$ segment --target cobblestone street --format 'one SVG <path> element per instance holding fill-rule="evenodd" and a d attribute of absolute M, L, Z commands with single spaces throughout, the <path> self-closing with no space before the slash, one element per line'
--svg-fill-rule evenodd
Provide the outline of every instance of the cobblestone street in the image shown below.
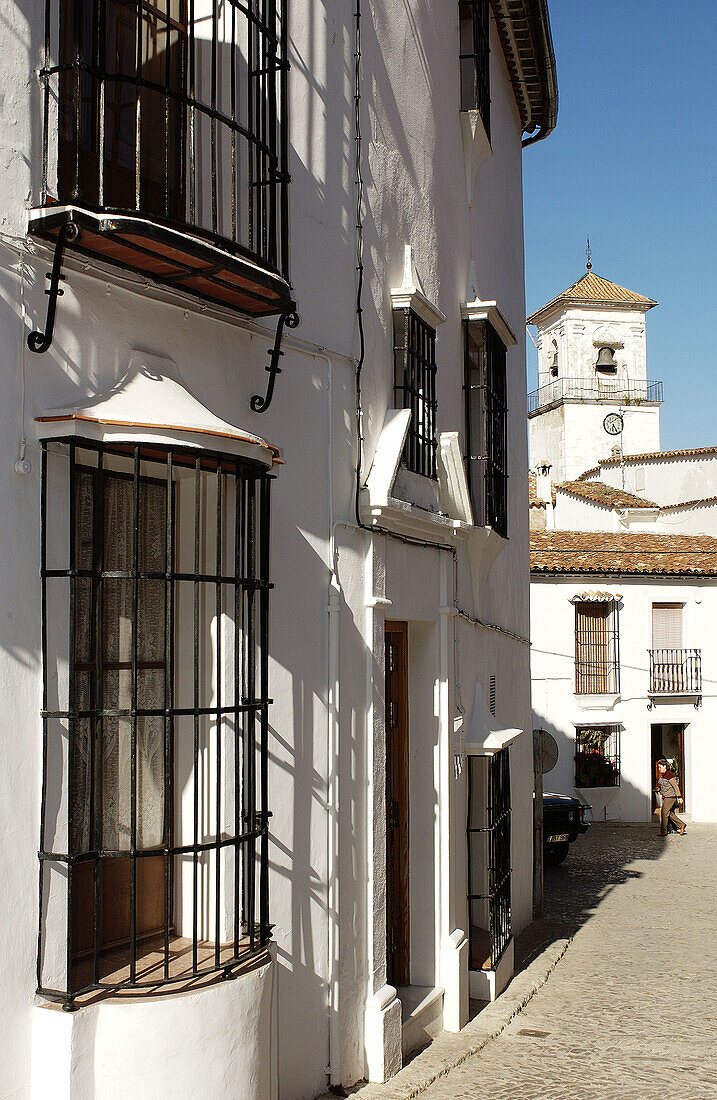
<path fill-rule="evenodd" d="M 717 1098 L 717 828 L 692 825 L 685 837 L 659 838 L 654 827 L 597 825 L 574 845 L 565 865 L 546 874 L 546 916 L 539 931 L 545 936 L 574 934 L 573 942 L 545 984 L 499 1037 L 424 1092 L 425 1100 L 534 1100 L 653 1100 L 666 1094 L 697 1100 Z"/>
<path fill-rule="evenodd" d="M 425 1089 L 401 1086 L 399 1078 L 417 1071 L 410 1066 L 385 1086 L 368 1086 L 357 1094 L 372 1099 L 420 1095 L 428 1100 L 658 1100 L 667 1095 L 692 1100 L 717 1099 L 717 826 L 691 825 L 685 837 L 659 838 L 655 825 L 596 825 L 573 845 L 564 865 L 546 872 L 545 917 L 522 938 L 520 966 L 525 967 L 561 942 L 573 939 L 548 978 L 500 1033 Z M 498 1001 L 450 1041 L 449 1065 L 461 1060 L 457 1042 L 480 1030 L 482 1017 L 496 1009 Z M 415 1062 L 432 1057 L 430 1046 Z M 518 976 L 503 998 L 522 981 Z"/>

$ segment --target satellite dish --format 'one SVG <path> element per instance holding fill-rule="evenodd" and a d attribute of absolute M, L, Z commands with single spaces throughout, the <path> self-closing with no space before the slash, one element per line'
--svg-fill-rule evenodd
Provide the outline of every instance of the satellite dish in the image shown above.
<path fill-rule="evenodd" d="M 557 762 L 559 753 L 558 745 L 554 737 L 546 730 L 541 729 L 535 731 L 535 737 L 537 760 L 541 774 L 545 775 L 551 771 L 555 766 Z"/>

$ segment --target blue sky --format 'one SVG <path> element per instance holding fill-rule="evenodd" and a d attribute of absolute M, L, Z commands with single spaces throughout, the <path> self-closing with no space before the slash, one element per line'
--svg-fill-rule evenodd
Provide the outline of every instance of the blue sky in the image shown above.
<path fill-rule="evenodd" d="M 717 325 L 716 138 L 712 131 L 717 97 L 717 1 L 709 0 L 549 0 L 557 66 L 560 103 L 557 129 L 549 138 L 524 151 L 524 169 L 527 307 L 529 314 L 585 272 L 585 237 L 590 234 L 594 272 L 660 302 L 647 316 L 648 378 L 664 381 L 666 399 L 661 411 L 662 449 L 717 444 Z M 535 351 L 528 342 L 528 387 L 536 388 Z"/>

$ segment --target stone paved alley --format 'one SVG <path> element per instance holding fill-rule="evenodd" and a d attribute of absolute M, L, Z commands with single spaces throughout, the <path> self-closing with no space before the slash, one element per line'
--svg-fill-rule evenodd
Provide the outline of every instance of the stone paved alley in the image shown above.
<path fill-rule="evenodd" d="M 527 954 L 540 957 L 561 940 L 573 940 L 545 982 L 497 1037 L 419 1093 L 428 1100 L 660 1100 L 665 1096 L 694 1100 L 717 1099 L 717 826 L 691 825 L 686 836 L 660 839 L 655 826 L 598 824 L 572 847 L 566 863 L 546 874 L 546 916 L 531 933 Z M 411 1097 L 417 1090 L 402 1088 L 400 1077 L 416 1073 L 414 1063 L 386 1085 L 358 1090 L 360 1099 Z M 467 1037 L 479 1023 L 482 1012 L 461 1035 Z M 430 1047 L 418 1058 L 430 1059 Z M 461 1058 L 454 1046 L 452 1063 Z"/>

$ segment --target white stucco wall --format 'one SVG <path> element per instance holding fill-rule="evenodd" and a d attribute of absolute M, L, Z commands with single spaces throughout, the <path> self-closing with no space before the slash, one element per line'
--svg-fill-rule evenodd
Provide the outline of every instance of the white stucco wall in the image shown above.
<path fill-rule="evenodd" d="M 717 496 L 717 453 L 698 455 L 667 455 L 627 461 L 623 464 L 609 463 L 600 467 L 600 479 L 613 486 L 623 487 L 630 492 L 635 492 L 663 506 Z M 636 456 L 649 451 L 633 451 Z"/>
<path fill-rule="evenodd" d="M 621 406 L 619 401 L 612 403 L 574 402 L 567 399 L 558 407 L 535 414 L 529 419 L 530 453 L 531 469 L 539 462 L 548 461 L 553 465 L 552 477 L 555 483 L 576 478 L 603 459 L 610 458 L 614 447 L 619 445 L 619 437 L 608 435 L 602 425 L 606 415 L 619 410 L 623 418 L 622 448 L 625 454 L 646 453 L 660 449 L 659 407 L 654 405 Z M 622 487 L 620 479 L 611 483 Z"/>
<path fill-rule="evenodd" d="M 604 506 L 575 496 L 567 492 L 563 492 L 558 489 L 556 493 L 556 502 L 554 510 L 556 530 L 587 531 L 617 531 L 621 529 L 619 519 L 615 511 Z"/>
<path fill-rule="evenodd" d="M 573 794 L 575 726 L 594 724 L 616 724 L 620 726 L 620 787 L 582 790 L 580 794 L 592 805 L 594 820 L 648 821 L 651 816 L 651 724 L 684 724 L 686 728 L 686 809 L 696 821 L 717 821 L 717 806 L 713 778 L 717 764 L 717 743 L 713 735 L 717 718 L 717 633 L 713 630 L 717 606 L 717 586 L 712 581 L 590 577 L 547 579 L 533 577 L 531 585 L 533 727 L 548 730 L 558 742 L 559 758 L 556 767 L 544 777 L 544 790 Z M 595 588 L 620 595 L 619 616 L 620 652 L 620 693 L 613 705 L 603 705 L 598 695 L 586 698 L 574 694 L 575 658 L 575 611 L 570 599 L 577 594 Z M 701 649 L 703 682 L 702 703 L 696 710 L 692 698 L 657 702 L 648 711 L 649 664 L 648 651 L 651 646 L 651 607 L 653 602 L 683 603 L 683 647 Z"/>
<path fill-rule="evenodd" d="M 646 320 L 645 310 L 611 308 L 585 305 L 581 307 L 555 308 L 537 328 L 539 387 L 551 381 L 550 371 L 555 345 L 557 345 L 559 376 L 595 380 L 595 365 L 600 345 L 623 345 L 614 347 L 614 357 L 618 367 L 615 382 L 621 379 L 636 381 L 647 379 Z"/>
<path fill-rule="evenodd" d="M 30 75 L 39 65 L 44 6 L 38 1 L 24 14 L 13 5 L 1 88 L 0 143 L 5 185 L 0 210 L 0 372 L 5 399 L 0 410 L 0 544 L 4 581 L 0 594 L 0 686 L 6 718 L 0 733 L 5 779 L 0 806 L 0 874 L 5 885 L 0 920 L 6 960 L 0 973 L 0 1013 L 4 1045 L 0 1096 L 46 1095 L 55 1063 L 73 1096 L 148 1095 L 152 1081 L 157 1094 L 310 1098 L 324 1090 L 330 1055 L 346 1084 L 365 1075 L 365 1001 L 385 981 L 380 880 L 385 873 L 385 821 L 373 820 L 367 789 L 382 803 L 383 618 L 407 618 L 416 665 L 410 672 L 413 782 L 432 860 L 415 861 L 415 981 L 439 985 L 445 933 L 465 926 L 465 775 L 453 780 L 451 728 L 472 702 L 474 681 L 497 677 L 497 715 L 508 725 L 530 731 L 528 646 L 440 611 L 452 601 L 452 576 L 441 598 L 440 552 L 392 543 L 385 548 L 385 592 L 392 609 L 367 612 L 368 558 L 378 537 L 351 530 L 356 450 L 353 361 L 356 349 L 352 104 L 353 6 L 348 3 L 291 4 L 291 271 L 302 324 L 286 341 L 273 404 L 261 417 L 248 410 L 251 395 L 264 392 L 272 326 L 250 326 L 114 271 L 68 259 L 52 349 L 40 357 L 25 348 L 27 331 L 44 323 L 49 253 L 24 246 L 27 201 L 36 201 L 40 174 L 38 93 Z M 135 347 L 173 360 L 196 397 L 216 413 L 280 446 L 284 460 L 273 489 L 269 779 L 271 820 L 270 892 L 277 960 L 265 975 L 249 974 L 211 990 L 149 1002 L 108 1002 L 72 1017 L 34 1005 L 41 772 L 40 717 L 39 453 L 33 417 L 108 389 L 123 376 Z M 457 24 L 435 8 L 409 11 L 399 0 L 382 0 L 364 22 L 365 262 L 364 475 L 394 390 L 389 289 L 400 282 L 405 243 L 411 243 L 426 294 L 447 314 L 437 336 L 439 431 L 463 430 L 461 311 L 471 259 L 483 298 L 497 301 L 515 333 L 524 319 L 520 122 L 496 35 L 492 33 L 492 157 L 481 166 L 468 207 L 458 109 Z M 458 548 L 457 602 L 466 612 L 526 638 L 529 629 L 524 351 L 520 344 L 508 351 L 509 443 L 509 541 L 472 572 L 465 545 Z M 532 745 L 529 732 L 511 748 L 513 771 L 513 914 L 516 933 L 531 916 Z M 328 599 L 333 567 L 340 600 L 340 750 L 336 760 L 328 757 Z M 333 769 L 338 769 L 340 917 L 328 911 L 328 791 Z M 329 1053 L 329 930 L 338 926 L 339 1049 Z M 22 477 L 13 470 L 23 436 L 31 469 Z M 41 1041 L 51 1032 L 53 1060 L 43 1061 Z M 268 1049 L 274 1050 L 273 1076 L 267 1076 Z M 219 1066 L 222 1091 L 209 1083 Z M 438 825 L 428 832 L 439 797 Z"/>

